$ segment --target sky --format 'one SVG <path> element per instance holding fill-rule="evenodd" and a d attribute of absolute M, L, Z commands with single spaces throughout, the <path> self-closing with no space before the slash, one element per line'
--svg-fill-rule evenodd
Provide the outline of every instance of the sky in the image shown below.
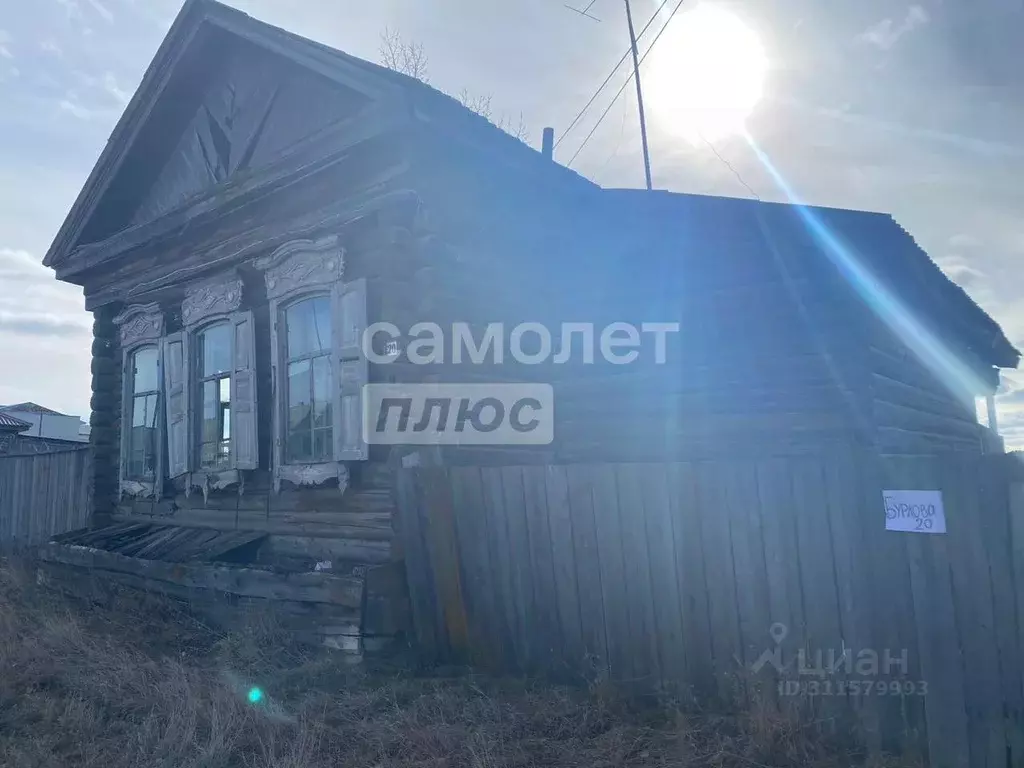
<path fill-rule="evenodd" d="M 890 212 L 939 265 L 1002 325 L 1011 341 L 1024 348 L 1024 90 L 1018 75 L 1024 68 L 1024 0 L 833 0 L 703 0 L 730 9 L 759 36 L 768 64 L 763 97 L 747 122 L 747 130 L 801 200 L 812 204 Z M 0 0 L 0 361 L 0 403 L 32 400 L 57 410 L 87 416 L 89 410 L 91 322 L 78 287 L 57 283 L 40 261 L 180 6 L 180 0 Z M 621 56 L 628 42 L 622 2 L 595 0 L 589 11 L 599 22 L 572 12 L 559 0 L 230 0 L 248 14 L 364 58 L 378 61 L 381 34 L 386 28 L 422 45 L 429 58 L 429 82 L 447 92 L 489 96 L 495 115 L 529 127 L 528 142 L 538 146 L 543 125 L 562 133 Z M 665 90 L 647 96 L 654 187 L 670 190 L 783 200 L 784 196 L 743 137 L 723 137 L 711 143 L 686 141 L 660 108 Z M 644 185 L 634 90 L 628 86 L 573 162 L 574 168 L 606 187 Z M 1000 427 L 1012 447 L 1024 448 L 1024 373 L 1004 372 L 999 404 Z M 608 90 L 556 148 L 556 161 L 568 162 L 628 73 L 621 67 Z M 661 0 L 631 0 L 638 29 L 656 12 Z M 677 20 L 698 5 L 686 0 Z"/>

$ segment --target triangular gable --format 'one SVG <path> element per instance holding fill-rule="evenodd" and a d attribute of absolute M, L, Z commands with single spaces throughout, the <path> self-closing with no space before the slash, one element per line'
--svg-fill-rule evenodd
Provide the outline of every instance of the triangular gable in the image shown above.
<path fill-rule="evenodd" d="M 45 257 L 44 265 L 57 266 L 80 244 L 98 241 L 121 229 L 155 218 L 204 188 L 225 182 L 237 172 L 256 168 L 272 159 L 276 152 L 344 116 L 354 103 L 400 98 L 397 85 L 357 60 L 277 29 L 212 0 L 186 0 Z"/>

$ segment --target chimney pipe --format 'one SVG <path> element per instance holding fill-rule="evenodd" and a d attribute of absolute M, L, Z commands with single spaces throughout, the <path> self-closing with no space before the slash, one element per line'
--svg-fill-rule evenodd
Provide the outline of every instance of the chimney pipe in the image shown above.
<path fill-rule="evenodd" d="M 545 127 L 543 130 L 542 145 L 542 155 L 549 160 L 553 160 L 554 138 L 554 129 L 551 127 Z"/>

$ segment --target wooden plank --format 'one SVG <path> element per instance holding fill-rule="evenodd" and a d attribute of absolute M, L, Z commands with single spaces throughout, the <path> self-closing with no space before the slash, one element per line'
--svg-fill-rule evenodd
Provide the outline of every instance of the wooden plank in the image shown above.
<path fill-rule="evenodd" d="M 778 662 L 787 672 L 782 676 L 772 663 L 762 667 L 762 674 L 789 680 L 797 673 L 798 661 L 797 655 L 806 633 L 800 572 L 790 461 L 783 459 L 769 459 L 758 462 L 756 470 L 759 508 L 761 512 L 761 531 L 764 550 L 766 583 L 768 593 L 769 639 L 779 650 Z"/>
<path fill-rule="evenodd" d="M 506 658 L 502 625 L 502 607 L 497 601 L 498 591 L 491 565 L 486 515 L 479 469 L 474 467 L 454 467 L 449 470 L 452 486 L 457 535 L 463 570 L 461 576 L 469 625 L 470 643 L 474 662 L 488 669 L 500 669 L 502 660 Z"/>
<path fill-rule="evenodd" d="M 236 533 L 224 534 L 205 546 L 203 550 L 195 558 L 207 562 L 212 562 L 227 556 L 236 550 L 266 539 L 268 535 L 262 532 L 240 531 Z"/>
<path fill-rule="evenodd" d="M 681 603 L 677 577 L 677 555 L 674 544 L 674 522 L 670 504 L 667 466 L 663 464 L 639 465 L 642 498 L 652 590 L 655 597 L 654 610 L 658 649 L 662 678 L 676 689 L 682 688 L 686 681 L 686 650 L 683 637 Z"/>
<path fill-rule="evenodd" d="M 502 636 L 502 646 L 505 651 L 504 668 L 509 670 L 520 669 L 519 663 L 525 655 L 525 649 L 517 646 L 517 640 L 520 636 L 520 615 L 524 612 L 517 604 L 517 593 L 514 586 L 514 573 L 513 554 L 509 546 L 507 516 L 505 512 L 501 470 L 496 467 L 483 467 L 480 471 L 484 502 L 484 511 L 487 521 L 489 561 L 499 609 L 498 628 Z"/>
<path fill-rule="evenodd" d="M 40 560 L 96 570 L 135 574 L 147 579 L 190 587 L 217 590 L 241 596 L 294 600 L 359 607 L 362 601 L 363 583 L 361 579 L 317 573 L 283 574 L 247 568 L 235 568 L 197 564 L 167 563 L 149 560 L 142 560 L 100 550 L 75 546 L 47 544 L 40 549 Z"/>
<path fill-rule="evenodd" d="M 609 673 L 612 680 L 627 681 L 634 676 L 631 649 L 638 640 L 633 635 L 626 589 L 626 568 L 623 554 L 615 468 L 611 465 L 584 465 L 581 470 L 588 476 L 587 481 L 591 488 L 598 555 L 601 577 L 601 596 L 605 628 Z"/>
<path fill-rule="evenodd" d="M 999 654 L 994 629 L 995 622 L 988 553 L 983 543 L 981 513 L 979 506 L 979 456 L 945 458 L 926 468 L 932 472 L 919 476 L 919 488 L 941 488 L 947 511 L 947 535 L 927 536 L 928 542 L 946 546 L 952 579 L 952 597 L 957 631 L 946 638 L 952 645 L 947 652 L 953 657 L 959 651 L 964 663 L 963 681 L 972 765 L 1003 768 L 1006 760 L 1006 748 L 1002 688 L 999 677 Z"/>
<path fill-rule="evenodd" d="M 858 677 L 859 682 L 892 681 L 917 685 L 922 682 L 921 661 L 908 553 L 900 534 L 886 531 L 882 490 L 893 490 L 899 482 L 878 458 L 866 451 L 860 451 L 857 458 L 861 492 L 858 496 L 858 519 L 871 596 L 871 628 L 873 640 L 871 649 L 880 661 L 885 651 L 900 654 L 906 648 L 909 664 L 905 673 Z M 879 712 L 881 748 L 893 753 L 924 755 L 927 743 L 927 727 L 922 696 L 914 695 L 909 697 L 880 696 L 874 701 Z"/>
<path fill-rule="evenodd" d="M 418 471 L 419 493 L 422 500 L 420 528 L 425 530 L 425 541 L 430 571 L 432 575 L 436 617 L 439 634 L 445 638 L 448 653 L 454 660 L 467 661 L 470 655 L 468 624 L 460 573 L 461 555 L 458 546 L 450 477 L 443 468 L 428 467 Z"/>
<path fill-rule="evenodd" d="M 823 463 L 820 459 L 794 461 L 792 469 L 802 591 L 804 596 L 807 628 L 804 645 L 809 665 L 819 675 L 822 682 L 838 682 L 832 678 L 836 661 L 843 658 L 844 646 L 840 622 L 838 593 L 835 576 L 832 540 L 828 525 L 828 506 Z M 821 713 L 836 723 L 846 715 L 846 703 L 841 696 L 822 696 L 819 703 Z"/>
<path fill-rule="evenodd" d="M 588 660 L 587 671 L 608 672 L 608 652 L 605 625 L 602 578 L 595 517 L 592 478 L 589 468 L 583 465 L 570 465 L 566 469 L 578 596 L 584 652 Z"/>
<path fill-rule="evenodd" d="M 618 507 L 625 567 L 627 600 L 632 628 L 631 635 L 634 642 L 632 650 L 634 677 L 649 684 L 663 679 L 657 637 L 657 628 L 646 535 L 642 485 L 643 480 L 638 464 L 620 464 L 615 466 L 618 495 Z"/>
<path fill-rule="evenodd" d="M 705 566 L 701 532 L 703 511 L 698 505 L 693 464 L 668 464 L 670 514 L 673 522 L 673 545 L 676 556 L 676 575 L 680 599 L 684 653 L 686 661 L 687 678 L 694 699 L 703 699 L 711 696 L 715 688 L 714 665 L 708 603 L 709 592 L 705 577 Z"/>
<path fill-rule="evenodd" d="M 517 634 L 516 638 L 517 660 L 521 668 L 528 670 L 534 666 L 534 644 L 532 638 L 535 631 L 536 617 L 533 580 L 534 568 L 531 561 L 531 551 L 528 533 L 522 472 L 520 467 L 509 466 L 501 468 L 505 515 L 508 529 L 508 542 L 512 563 L 513 588 L 517 613 Z"/>
<path fill-rule="evenodd" d="M 910 567 L 910 577 L 918 639 L 920 680 L 927 685 L 927 695 L 923 697 L 925 719 L 927 724 L 928 754 L 934 764 L 966 767 L 970 762 L 970 733 L 966 714 L 963 670 L 945 536 L 887 532 L 904 540 Z M 887 460 L 889 489 L 917 489 L 930 482 L 922 472 L 923 467 L 920 459 L 894 457 Z M 955 516 L 957 506 L 955 502 L 949 509 Z"/>
<path fill-rule="evenodd" d="M 709 622 L 714 658 L 717 694 L 725 703 L 732 704 L 736 694 L 737 659 L 741 649 L 732 545 L 728 515 L 724 514 L 726 477 L 716 463 L 700 462 L 693 466 L 697 482 L 697 502 L 702 522 L 701 531 L 708 592 Z"/>
<path fill-rule="evenodd" d="M 981 529 L 990 572 L 990 580 L 993 592 L 994 628 L 998 647 L 999 671 L 1005 715 L 1004 726 L 1010 765 L 1024 762 L 1024 689 L 1021 684 L 1022 662 L 1018 648 L 1018 621 L 1012 552 L 1012 525 L 1010 517 L 1009 479 L 1002 456 L 985 456 L 980 461 L 979 479 L 981 484 L 979 511 L 981 515 Z"/>
<path fill-rule="evenodd" d="M 530 552 L 530 561 L 533 567 L 533 596 L 537 614 L 531 654 L 538 669 L 552 669 L 563 656 L 564 644 L 558 607 L 557 589 L 547 502 L 545 469 L 541 466 L 522 467 L 523 487 L 527 530 Z"/>
<path fill-rule="evenodd" d="M 563 641 L 563 659 L 574 673 L 583 667 L 587 655 L 583 638 L 573 541 L 572 520 L 569 503 L 567 479 L 565 468 L 560 466 L 547 466 L 545 474 L 549 528 L 550 532 L 558 610 Z"/>
<path fill-rule="evenodd" d="M 721 510 L 728 515 L 733 552 L 739 627 L 742 644 L 737 659 L 742 666 L 740 677 L 751 705 L 763 706 L 775 700 L 776 687 L 773 680 L 755 681 L 752 675 L 754 666 L 765 651 L 774 646 L 771 628 L 767 575 L 757 481 L 757 466 L 753 462 L 739 460 L 729 463 L 727 485 L 725 489 L 726 506 Z M 750 682 L 758 685 L 745 685 Z"/>
<path fill-rule="evenodd" d="M 396 491 L 400 521 L 399 529 L 402 537 L 406 571 L 414 628 L 419 652 L 430 660 L 437 659 L 444 651 L 444 641 L 439 636 L 440 629 L 437 625 L 435 614 L 437 600 L 434 595 L 434 577 L 430 565 L 425 534 L 422 530 L 415 470 L 403 469 L 398 471 L 396 481 Z"/>
<path fill-rule="evenodd" d="M 871 610 L 873 598 L 868 572 L 871 566 L 867 553 L 859 504 L 861 478 L 854 449 L 849 448 L 826 459 L 825 476 L 830 530 L 839 603 L 839 615 L 844 648 L 848 653 L 842 664 L 846 674 L 839 678 L 840 682 L 853 682 L 858 686 L 866 682 L 860 673 L 865 670 L 857 664 L 874 653 Z M 880 717 L 877 706 L 878 696 L 853 696 L 848 697 L 848 705 L 855 714 L 858 725 L 873 753 L 881 752 Z"/>

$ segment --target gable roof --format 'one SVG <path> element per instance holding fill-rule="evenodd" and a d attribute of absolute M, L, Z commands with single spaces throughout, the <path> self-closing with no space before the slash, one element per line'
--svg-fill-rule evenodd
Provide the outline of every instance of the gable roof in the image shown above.
<path fill-rule="evenodd" d="M 187 57 L 191 44 L 204 26 L 214 26 L 361 92 L 405 105 L 410 120 L 432 126 L 455 140 L 468 141 L 486 149 L 490 157 L 540 174 L 547 192 L 562 185 L 588 192 L 578 202 L 593 218 L 605 203 L 609 207 L 596 215 L 598 221 L 615 221 L 638 237 L 663 229 L 666 222 L 686 218 L 720 217 L 757 229 L 765 218 L 778 221 L 804 210 L 824 219 L 865 257 L 898 296 L 919 288 L 937 296 L 946 315 L 933 319 L 954 333 L 986 363 L 998 367 L 1015 367 L 1020 356 L 995 322 L 918 247 L 911 236 L 888 215 L 883 214 L 770 203 L 743 199 L 639 190 L 603 190 L 571 170 L 549 160 L 449 96 L 416 79 L 360 59 L 257 20 L 214 0 L 187 0 L 155 56 L 43 261 L 52 267 L 66 260 L 79 244 L 78 239 L 110 185 L 177 66 Z M 877 259 L 874 246 L 883 241 L 890 259 Z"/>
<path fill-rule="evenodd" d="M 34 413 L 48 415 L 55 415 L 62 416 L 66 415 L 32 402 L 25 402 L 19 404 L 4 406 L 0 406 L 0 412 L 11 412 Z"/>
<path fill-rule="evenodd" d="M 109 188 L 175 70 L 188 56 L 189 48 L 203 29 L 213 27 L 254 43 L 264 49 L 372 97 L 404 104 L 408 119 L 430 124 L 464 139 L 469 136 L 512 163 L 543 167 L 551 174 L 553 165 L 534 150 L 444 93 L 414 78 L 358 58 L 255 19 L 240 11 L 213 0 L 186 0 L 145 73 L 139 86 L 111 134 L 98 160 L 44 258 L 44 266 L 56 266 L 65 260 L 79 244 L 78 240 L 104 195 Z M 555 173 L 570 183 L 596 188 L 593 183 L 567 168 L 556 166 Z"/>
<path fill-rule="evenodd" d="M 851 286 L 876 309 L 884 322 L 892 323 L 893 301 L 899 304 L 898 312 L 907 311 L 903 321 L 939 329 L 973 352 L 984 364 L 1000 368 L 1015 368 L 1021 356 L 994 319 L 978 306 L 962 287 L 953 282 L 894 218 L 884 213 L 706 195 L 630 189 L 606 189 L 600 194 L 614 209 L 616 218 L 636 227 L 637 237 L 651 237 L 643 232 L 679 231 L 681 221 L 695 222 L 690 226 L 708 240 L 724 237 L 729 230 L 742 229 L 756 233 L 754 241 L 761 244 L 768 259 L 772 250 L 771 233 L 785 233 L 787 247 L 803 248 L 818 258 L 829 259 L 849 281 L 862 283 Z"/>
<path fill-rule="evenodd" d="M 12 432 L 19 433 L 31 427 L 30 423 L 17 418 L 0 410 L 0 432 Z"/>

